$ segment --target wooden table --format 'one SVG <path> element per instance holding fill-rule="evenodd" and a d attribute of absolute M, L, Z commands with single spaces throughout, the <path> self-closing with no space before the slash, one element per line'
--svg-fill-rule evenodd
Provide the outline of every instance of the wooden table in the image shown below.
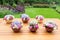
<path fill-rule="evenodd" d="M 11 24 L 6 24 L 5 21 L 4 22 L 2 18 L 0 18 L 0 40 L 60 40 L 60 20 L 58 19 L 50 19 L 54 21 L 55 21 L 58 26 L 58 30 L 54 30 L 53 33 L 48 33 L 46 32 L 44 27 L 43 26 L 42 28 L 43 24 L 39 24 L 39 28 L 36 33 L 34 33 L 30 32 L 28 28 L 28 24 L 23 24 L 23 26 L 20 33 L 15 33 L 11 30 L 10 25 Z M 18 18 L 14 19 L 14 22 L 16 20 L 21 21 L 21 19 L 16 19 Z M 49 19 L 45 19 L 44 22 L 47 20 L 51 20 Z M 32 18 L 30 21 L 33 20 Z"/>

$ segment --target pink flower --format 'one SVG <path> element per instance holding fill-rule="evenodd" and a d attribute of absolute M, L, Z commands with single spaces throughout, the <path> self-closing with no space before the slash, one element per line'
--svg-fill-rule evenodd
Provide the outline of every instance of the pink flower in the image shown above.
<path fill-rule="evenodd" d="M 49 24 L 46 26 L 53 28 L 55 26 L 53 24 Z"/>
<path fill-rule="evenodd" d="M 36 19 L 41 20 L 45 19 L 44 18 L 42 15 L 38 15 L 37 17 L 36 15 Z"/>
<path fill-rule="evenodd" d="M 21 22 L 15 21 L 13 23 L 12 21 L 11 27 L 14 32 L 18 32 L 22 27 L 22 26 Z"/>
<path fill-rule="evenodd" d="M 13 20 L 14 18 L 14 16 L 12 15 L 6 15 L 4 18 L 4 20 Z"/>
<path fill-rule="evenodd" d="M 29 17 L 27 14 L 22 14 L 22 16 L 21 17 L 23 22 L 28 22 L 30 18 Z"/>
<path fill-rule="evenodd" d="M 30 31 L 35 31 L 33 32 L 37 31 L 37 30 L 39 27 L 36 21 L 37 20 L 34 20 L 30 22 L 29 27 Z"/>

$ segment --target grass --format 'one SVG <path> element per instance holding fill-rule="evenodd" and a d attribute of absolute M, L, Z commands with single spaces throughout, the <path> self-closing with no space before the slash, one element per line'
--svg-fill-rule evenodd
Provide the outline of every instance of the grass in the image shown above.
<path fill-rule="evenodd" d="M 60 18 L 60 14 L 55 11 L 54 9 L 50 8 L 26 8 L 25 11 L 26 15 L 27 14 L 32 18 L 33 18 L 37 15 L 42 15 L 46 18 Z M 14 15 L 15 17 L 19 18 L 20 16 L 21 15 L 18 14 Z"/>
<path fill-rule="evenodd" d="M 20 18 L 20 15 L 22 14 L 14 14 L 15 18 Z"/>

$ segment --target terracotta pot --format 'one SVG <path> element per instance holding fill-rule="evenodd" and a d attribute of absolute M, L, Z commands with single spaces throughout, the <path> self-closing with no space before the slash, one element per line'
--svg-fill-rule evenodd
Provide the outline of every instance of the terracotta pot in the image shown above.
<path fill-rule="evenodd" d="M 28 23 L 29 19 L 30 18 L 22 18 L 23 23 Z"/>
<path fill-rule="evenodd" d="M 6 20 L 7 25 L 8 24 L 12 23 L 13 20 Z"/>

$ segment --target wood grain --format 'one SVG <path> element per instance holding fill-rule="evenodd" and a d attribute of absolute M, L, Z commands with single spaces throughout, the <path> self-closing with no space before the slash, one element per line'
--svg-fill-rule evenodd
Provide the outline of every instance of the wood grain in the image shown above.
<path fill-rule="evenodd" d="M 28 26 L 29 26 L 27 22 L 27 24 L 23 24 L 23 26 L 21 30 L 21 32 L 17 33 L 15 33 L 11 30 L 10 25 L 11 24 L 6 24 L 4 20 L 1 18 L 0 19 L 0 40 L 60 40 L 60 20 L 58 19 L 45 19 L 44 22 L 48 20 L 51 20 L 55 21 L 58 26 L 58 29 L 53 31 L 53 33 L 48 33 L 46 32 L 44 26 L 43 28 L 43 23 L 41 24 L 39 24 L 39 28 L 36 33 L 33 33 L 29 31 Z M 14 22 L 16 20 L 21 21 L 21 19 L 17 18 L 15 20 L 14 18 Z M 30 21 L 34 19 L 32 17 L 32 19 Z"/>

